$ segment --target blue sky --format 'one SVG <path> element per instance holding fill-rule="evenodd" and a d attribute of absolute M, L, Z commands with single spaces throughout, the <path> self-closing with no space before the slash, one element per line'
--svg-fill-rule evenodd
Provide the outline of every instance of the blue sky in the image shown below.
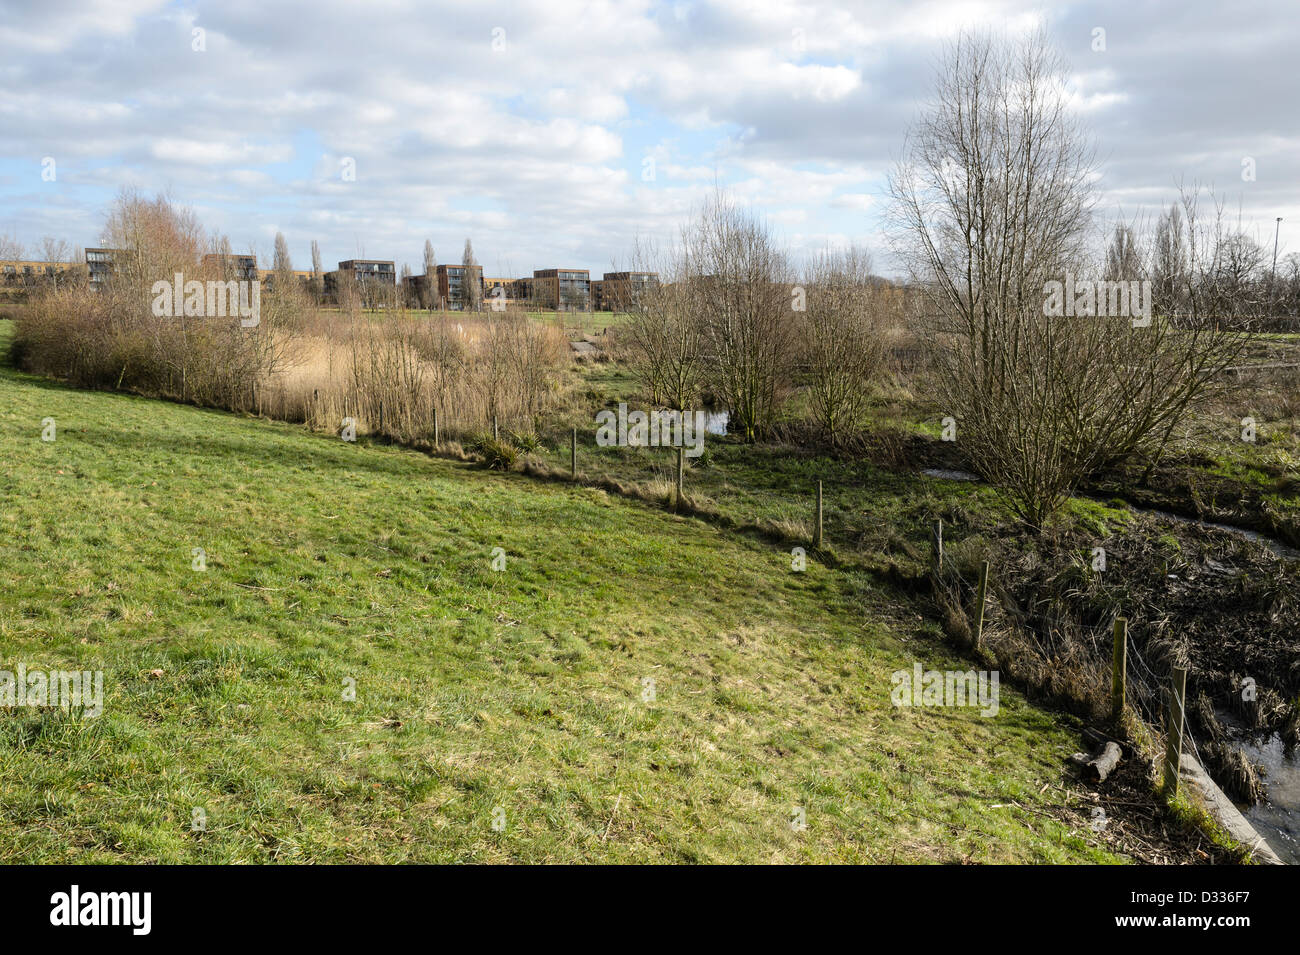
<path fill-rule="evenodd" d="M 893 272 L 881 238 L 884 180 L 924 99 L 941 44 L 963 27 L 988 26 L 1012 32 L 1043 26 L 1071 64 L 1077 104 L 1098 138 L 1103 216 L 1150 214 L 1176 196 L 1176 181 L 1213 183 L 1240 225 L 1271 248 L 1275 215 L 1283 216 L 1282 252 L 1300 249 L 1300 85 L 1292 62 L 1300 37 L 1294 3 L 1177 3 L 879 2 L 580 2 L 443 4 L 427 2 L 310 2 L 7 1 L 0 34 L 0 229 L 34 253 L 47 234 L 81 247 L 97 243 L 106 207 L 121 186 L 166 193 L 196 210 L 206 227 L 269 261 L 274 234 L 284 231 L 297 267 L 308 267 L 310 242 L 319 241 L 326 266 L 360 254 L 418 265 L 428 237 L 441 261 L 457 260 L 468 236 L 487 272 L 512 275 L 558 264 L 601 271 L 626 263 L 637 238 L 666 241 L 717 181 L 769 220 L 797 257 L 824 246 L 854 243 L 876 250 L 878 271 Z M 1244 157 L 1254 160 L 1255 180 L 1240 177 Z M 341 176 L 347 159 L 355 163 L 355 180 Z"/>

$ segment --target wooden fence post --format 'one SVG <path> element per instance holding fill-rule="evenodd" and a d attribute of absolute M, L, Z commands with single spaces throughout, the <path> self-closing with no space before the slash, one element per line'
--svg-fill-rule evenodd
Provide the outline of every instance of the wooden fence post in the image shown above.
<path fill-rule="evenodd" d="M 943 551 L 942 519 L 939 519 L 934 522 L 932 529 L 932 557 L 931 561 L 932 573 L 937 577 L 942 569 Z"/>
<path fill-rule="evenodd" d="M 1181 748 L 1184 723 L 1186 684 L 1187 672 L 1186 668 L 1174 667 L 1172 671 L 1167 713 L 1166 730 L 1167 737 L 1164 780 L 1166 797 L 1171 799 L 1177 796 L 1181 765 Z"/>
<path fill-rule="evenodd" d="M 571 476 L 573 480 L 577 480 L 577 428 L 573 426 L 571 434 Z"/>
<path fill-rule="evenodd" d="M 439 446 L 440 442 L 439 424 L 438 417 L 438 411 L 435 405 L 432 409 L 433 441 L 435 449 Z"/>
<path fill-rule="evenodd" d="M 1127 642 L 1127 618 L 1119 617 L 1114 621 L 1113 639 L 1111 705 L 1112 720 L 1117 724 L 1121 722 L 1126 698 Z"/>
<path fill-rule="evenodd" d="M 683 500 L 684 476 L 684 451 L 683 447 L 679 445 L 677 449 L 676 499 L 676 510 L 681 511 Z"/>
<path fill-rule="evenodd" d="M 989 570 L 989 562 L 986 560 L 981 563 L 977 593 L 976 621 L 974 637 L 974 647 L 978 650 L 981 646 Z"/>
<path fill-rule="evenodd" d="M 814 541 L 814 547 L 820 549 L 823 544 L 823 482 L 819 480 L 817 484 L 816 499 L 816 519 Z"/>

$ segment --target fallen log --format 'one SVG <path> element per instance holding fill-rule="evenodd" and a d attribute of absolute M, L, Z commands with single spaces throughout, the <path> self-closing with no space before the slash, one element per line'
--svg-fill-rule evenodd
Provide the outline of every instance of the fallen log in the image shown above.
<path fill-rule="evenodd" d="M 1093 780 L 1099 782 L 1104 781 L 1121 761 L 1123 757 L 1123 752 L 1119 744 L 1113 741 L 1107 741 L 1098 754 L 1090 759 L 1086 754 L 1078 753 L 1074 754 L 1073 761 L 1080 765 L 1084 773 Z"/>

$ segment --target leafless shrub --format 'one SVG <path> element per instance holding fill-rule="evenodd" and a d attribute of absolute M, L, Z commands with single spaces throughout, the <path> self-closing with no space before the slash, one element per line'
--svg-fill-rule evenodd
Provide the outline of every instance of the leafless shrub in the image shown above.
<path fill-rule="evenodd" d="M 719 191 L 706 202 L 683 236 L 689 307 L 699 323 L 701 345 L 710 379 L 730 413 L 735 432 L 749 442 L 770 433 L 781 405 L 789 390 L 796 356 L 792 291 L 795 276 L 784 252 L 777 245 L 767 226 Z"/>
<path fill-rule="evenodd" d="M 801 325 L 805 388 L 816 424 L 826 439 L 836 446 L 859 424 L 869 403 L 871 385 L 880 373 L 885 351 L 882 333 L 882 300 L 876 294 L 869 255 L 855 248 L 839 252 L 823 252 L 812 261 L 804 280 L 806 307 Z"/>
<path fill-rule="evenodd" d="M 625 341 L 634 367 L 645 384 L 653 404 L 685 411 L 698 399 L 701 380 L 705 372 L 700 314 L 691 299 L 690 274 L 679 252 L 659 255 L 642 246 L 634 258 L 638 270 L 659 272 L 659 284 L 644 290 L 627 305 L 631 316 L 619 337 Z"/>
<path fill-rule="evenodd" d="M 935 101 L 914 132 L 905 158 L 892 178 L 897 247 L 930 297 L 928 339 L 934 344 L 934 398 L 942 413 L 957 418 L 959 441 L 975 469 L 1004 491 L 1012 507 L 1029 525 L 1042 526 L 1087 474 L 1137 453 L 1158 457 L 1194 405 L 1203 400 L 1240 346 L 1198 310 L 1176 322 L 1156 320 L 1148 327 L 1135 327 L 1130 315 L 1049 316 L 1045 307 L 1049 284 L 1087 266 L 1094 163 L 1091 143 L 1070 110 L 1063 63 L 1039 35 L 1011 45 L 988 35 L 964 35 L 949 48 L 940 69 Z M 1183 203 L 1181 216 L 1195 216 L 1195 204 Z"/>
<path fill-rule="evenodd" d="M 258 326 L 242 327 L 238 314 L 222 318 L 179 315 L 161 317 L 154 314 L 152 287 L 158 280 L 171 284 L 178 273 L 187 281 L 208 278 L 198 264 L 199 253 L 208 246 L 192 211 L 175 206 L 163 195 L 149 200 L 129 190 L 122 193 L 111 208 L 102 240 L 105 246 L 114 249 L 113 274 L 104 291 L 96 293 L 80 285 L 61 288 L 41 297 L 17 324 L 15 338 L 21 361 L 29 370 L 59 376 L 86 387 L 126 388 L 180 400 L 236 408 L 248 407 L 255 383 L 275 373 L 285 356 L 289 338 L 284 328 L 290 308 L 273 296 L 262 300 Z"/>

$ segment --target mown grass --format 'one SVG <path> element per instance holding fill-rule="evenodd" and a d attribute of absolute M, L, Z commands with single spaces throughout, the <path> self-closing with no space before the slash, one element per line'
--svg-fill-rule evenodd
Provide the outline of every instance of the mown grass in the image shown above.
<path fill-rule="evenodd" d="M 1053 820 L 1043 807 L 1069 800 L 1062 764 L 1081 745 L 1068 720 L 1029 705 L 1005 688 L 996 718 L 968 709 L 899 709 L 889 704 L 890 673 L 912 666 L 968 669 L 941 647 L 936 631 L 861 577 L 818 567 L 794 574 L 785 551 L 594 491 L 494 474 L 391 447 L 346 443 L 286 426 L 121 395 L 79 392 L 0 370 L 0 447 L 4 455 L 0 667 L 103 670 L 106 708 L 98 719 L 23 709 L 0 711 L 0 862 L 753 861 L 1109 861 L 1115 857 Z M 42 418 L 56 419 L 57 440 L 40 441 Z M 506 570 L 491 569 L 492 548 L 506 550 Z M 191 828 L 195 806 L 207 812 L 206 832 Z M 193 548 L 206 551 L 206 571 L 192 570 Z M 807 830 L 790 826 L 797 807 L 806 814 Z M 504 832 L 492 827 L 496 807 L 505 810 Z M 345 681 L 355 680 L 356 701 L 344 700 Z"/>

